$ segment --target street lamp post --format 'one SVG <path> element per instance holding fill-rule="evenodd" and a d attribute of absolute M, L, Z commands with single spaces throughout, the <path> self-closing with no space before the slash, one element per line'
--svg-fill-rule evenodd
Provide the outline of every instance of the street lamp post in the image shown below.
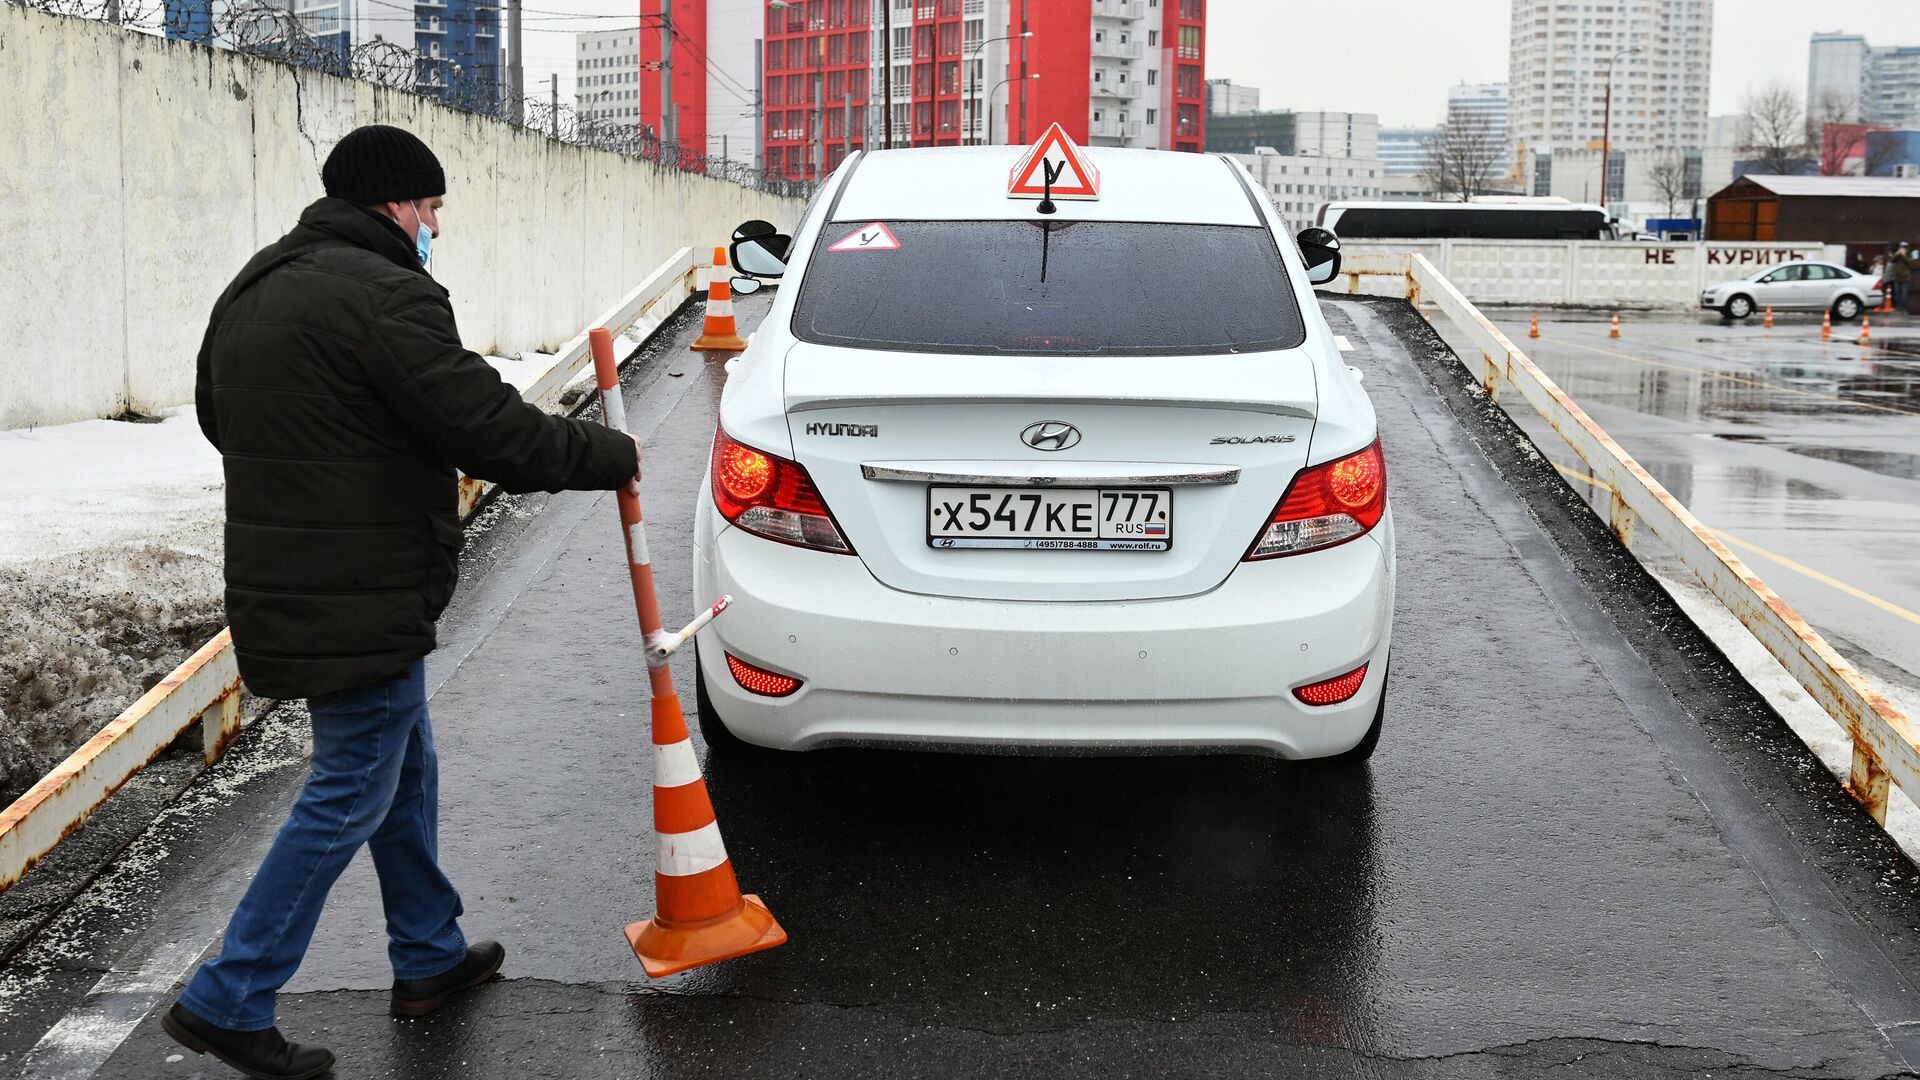
<path fill-rule="evenodd" d="M 1607 203 L 1610 193 L 1610 127 L 1612 86 L 1615 64 L 1622 57 L 1635 54 L 1644 50 L 1639 46 L 1632 46 L 1617 51 L 1609 57 L 1607 65 L 1607 76 L 1603 112 L 1603 131 L 1601 168 L 1602 206 Z"/>
<path fill-rule="evenodd" d="M 1013 76 L 1002 80 L 993 87 L 987 100 L 988 110 L 988 128 L 987 143 L 992 145 L 994 118 L 992 112 L 992 103 L 999 88 L 1013 82 L 1023 81 L 1017 76 Z M 1036 80 L 1040 78 L 1040 72 L 1033 72 L 1027 76 L 1027 79 Z"/>
<path fill-rule="evenodd" d="M 974 98 L 977 85 L 974 75 L 974 61 L 978 60 L 985 47 L 995 42 L 1031 38 L 1035 35 L 1029 30 L 1018 34 L 1005 35 L 986 39 L 974 46 L 968 65 L 968 91 L 967 98 L 970 105 Z M 977 144 L 977 112 L 968 116 L 968 144 Z"/>

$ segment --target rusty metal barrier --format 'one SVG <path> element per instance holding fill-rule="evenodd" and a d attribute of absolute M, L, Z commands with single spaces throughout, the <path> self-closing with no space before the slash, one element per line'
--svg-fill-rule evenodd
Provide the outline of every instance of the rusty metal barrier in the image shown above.
<path fill-rule="evenodd" d="M 204 762 L 213 765 L 241 730 L 240 706 L 241 681 L 229 630 L 224 629 L 0 814 L 0 893 L 11 887 L 40 859 L 84 823 L 117 789 L 184 735 L 198 725 Z M 676 311 L 693 292 L 697 267 L 690 249 L 683 248 L 590 326 L 605 326 L 615 333 L 647 338 Z M 542 408 L 554 408 L 567 387 L 580 378 L 592 362 L 585 330 L 557 353 L 550 364 L 521 391 L 524 399 Z M 459 486 L 461 518 L 467 518 L 493 485 L 464 475 Z"/>
<path fill-rule="evenodd" d="M 1852 739 L 1853 753 L 1847 789 L 1883 825 L 1886 819 L 1890 780 L 1920 802 L 1920 743 L 1913 723 L 1865 681 L 1803 618 L 1646 471 L 1437 270 L 1423 255 L 1404 256 L 1405 294 L 1411 302 L 1432 304 L 1479 352 L 1479 358 L 1460 357 L 1488 395 L 1505 407 L 1515 393 L 1552 426 L 1591 474 L 1610 491 L 1609 527 L 1630 551 L 1640 526 L 1649 531 L 1686 565 Z M 1385 265 L 1402 257 L 1375 257 L 1349 276 L 1349 291 L 1360 291 L 1362 276 L 1388 276 Z"/>

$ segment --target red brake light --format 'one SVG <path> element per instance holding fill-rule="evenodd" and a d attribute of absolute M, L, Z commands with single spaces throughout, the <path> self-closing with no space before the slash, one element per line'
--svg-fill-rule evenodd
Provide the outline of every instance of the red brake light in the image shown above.
<path fill-rule="evenodd" d="M 1315 706 L 1333 705 L 1347 701 L 1356 695 L 1363 685 L 1369 665 L 1363 664 L 1356 670 L 1334 678 L 1295 688 L 1292 693 L 1303 703 Z"/>
<path fill-rule="evenodd" d="M 1379 441 L 1352 455 L 1304 470 L 1298 474 L 1245 559 L 1254 560 L 1295 554 L 1341 544 L 1362 535 L 1377 525 L 1384 513 L 1386 501 L 1386 469 Z"/>
<path fill-rule="evenodd" d="M 730 439 L 723 431 L 716 431 L 711 466 L 711 490 L 717 508 L 729 522 L 756 535 L 801 547 L 842 554 L 854 554 L 804 468 L 798 463 L 770 455 Z"/>
<path fill-rule="evenodd" d="M 756 695 L 771 697 L 786 697 L 797 691 L 801 685 L 800 679 L 762 669 L 743 661 L 728 652 L 726 660 L 733 677 L 742 688 Z"/>

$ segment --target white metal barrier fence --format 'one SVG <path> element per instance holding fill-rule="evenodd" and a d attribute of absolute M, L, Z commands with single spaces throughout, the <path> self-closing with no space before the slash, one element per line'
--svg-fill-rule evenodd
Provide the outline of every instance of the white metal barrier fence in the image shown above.
<path fill-rule="evenodd" d="M 10 887 L 67 835 L 80 827 L 118 788 L 196 724 L 201 725 L 204 760 L 211 766 L 240 731 L 240 676 L 228 629 L 222 631 L 0 814 L 0 892 Z M 694 291 L 696 268 L 690 249 L 683 248 L 594 323 L 615 333 L 644 339 L 669 318 Z M 580 332 L 522 390 L 523 399 L 550 410 L 590 363 L 587 331 Z M 472 477 L 461 477 L 459 511 L 464 520 L 493 485 Z"/>
<path fill-rule="evenodd" d="M 1403 256 L 1368 256 L 1343 265 L 1350 291 L 1377 293 L 1394 276 L 1410 302 L 1434 306 L 1480 354 L 1460 357 L 1489 395 L 1506 407 L 1516 394 L 1543 417 L 1585 464 L 1592 477 L 1611 490 L 1609 525 L 1631 551 L 1642 525 L 1681 560 L 1850 736 L 1853 748 L 1848 790 L 1884 825 L 1891 781 L 1920 802 L 1920 740 L 1911 721 L 1872 688 L 1806 621 L 1655 480 L 1421 254 Z"/>

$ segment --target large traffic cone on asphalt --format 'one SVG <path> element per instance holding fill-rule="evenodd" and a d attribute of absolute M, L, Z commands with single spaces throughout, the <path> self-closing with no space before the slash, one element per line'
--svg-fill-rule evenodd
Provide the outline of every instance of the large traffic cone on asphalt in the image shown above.
<path fill-rule="evenodd" d="M 1823 342 L 1831 340 L 1832 336 L 1831 311 L 1823 312 L 1823 320 L 1821 334 L 1821 339 Z"/>
<path fill-rule="evenodd" d="M 1766 308 L 1763 326 L 1767 329 L 1772 329 L 1774 326 L 1774 316 L 1772 307 L 1769 303 Z"/>
<path fill-rule="evenodd" d="M 656 848 L 656 916 L 625 927 L 626 938 L 649 977 L 657 978 L 783 944 L 788 936 L 757 896 L 742 894 L 725 850 L 710 799 L 671 678 L 668 661 L 673 652 L 727 606 L 726 599 L 673 637 L 663 633 L 638 496 L 622 489 L 617 501 L 627 547 L 631 583 L 646 650 L 652 696 L 651 722 Z M 606 426 L 625 431 L 625 420 L 610 332 L 602 327 L 590 331 L 590 342 Z"/>
<path fill-rule="evenodd" d="M 1619 316 L 1616 312 L 1612 317 L 1609 338 L 1621 338 L 1620 320 Z"/>
<path fill-rule="evenodd" d="M 739 336 L 731 295 L 731 287 L 725 248 L 716 247 L 702 335 L 689 347 L 694 351 L 742 352 L 748 344 Z"/>
<path fill-rule="evenodd" d="M 1537 313 L 1534 313 L 1531 320 L 1528 336 L 1531 339 L 1537 339 L 1541 337 L 1537 315 Z"/>

